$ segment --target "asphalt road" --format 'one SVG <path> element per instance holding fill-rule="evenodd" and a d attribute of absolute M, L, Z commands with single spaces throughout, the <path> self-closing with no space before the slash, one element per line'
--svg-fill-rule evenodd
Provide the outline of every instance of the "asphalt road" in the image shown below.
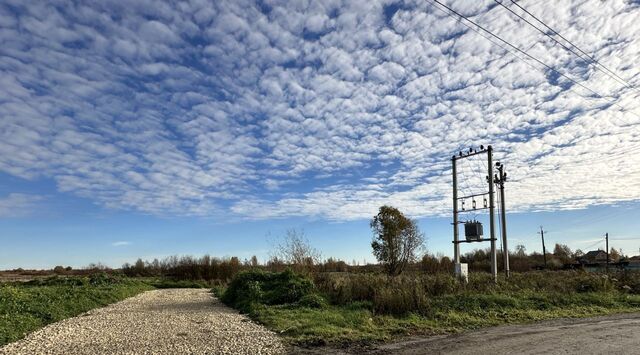
<path fill-rule="evenodd" d="M 324 347 L 310 349 L 294 348 L 292 354 L 369 354 L 380 355 L 455 354 L 459 355 L 472 354 L 515 354 L 519 355 L 538 354 L 640 354 L 640 313 L 633 313 L 591 318 L 573 319 L 562 319 L 528 324 L 499 326 L 453 335 L 447 335 L 407 339 L 399 342 L 369 347 L 334 348 Z"/>
<path fill-rule="evenodd" d="M 373 351 L 374 354 L 514 354 L 522 355 L 527 354 L 640 354 L 640 313 L 634 313 L 592 318 L 576 319 L 564 319 L 524 325 L 513 325 L 488 328 L 456 335 L 409 340 L 398 343 L 384 345 Z"/>

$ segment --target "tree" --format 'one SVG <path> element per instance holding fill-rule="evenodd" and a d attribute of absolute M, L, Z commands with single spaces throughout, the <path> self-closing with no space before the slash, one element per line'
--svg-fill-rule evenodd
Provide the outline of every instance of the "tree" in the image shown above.
<path fill-rule="evenodd" d="M 561 262 L 565 264 L 570 263 L 573 255 L 573 253 L 569 247 L 567 245 L 563 244 L 556 243 L 554 249 L 553 255 L 558 258 Z"/>
<path fill-rule="evenodd" d="M 422 244 L 424 239 L 417 226 L 416 222 L 406 217 L 397 209 L 387 205 L 380 207 L 378 214 L 371 219 L 370 226 L 374 235 L 371 245 L 373 250 L 373 254 L 384 267 L 388 274 L 393 276 L 401 274 L 407 264 L 416 260 L 416 252 Z"/>
<path fill-rule="evenodd" d="M 258 262 L 257 256 L 255 255 L 253 255 L 250 260 L 250 265 L 253 267 L 257 267 L 259 263 Z"/>
<path fill-rule="evenodd" d="M 612 247 L 610 250 L 609 255 L 609 259 L 614 262 L 618 262 L 620 260 L 621 254 L 619 251 Z"/>
<path fill-rule="evenodd" d="M 316 264 L 321 263 L 321 255 L 319 251 L 310 245 L 309 240 L 305 237 L 304 232 L 293 229 L 289 229 L 278 245 L 276 246 L 275 255 L 272 255 L 272 259 L 278 259 L 291 266 L 297 271 L 308 271 Z"/>

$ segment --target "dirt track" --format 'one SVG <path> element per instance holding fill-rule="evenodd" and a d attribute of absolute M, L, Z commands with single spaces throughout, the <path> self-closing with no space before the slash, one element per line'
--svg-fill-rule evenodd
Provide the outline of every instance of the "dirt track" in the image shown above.
<path fill-rule="evenodd" d="M 52 324 L 30 334 L 26 338 L 0 348 L 0 354 L 62 354 L 66 355 L 81 354 L 277 354 L 286 351 L 276 335 L 217 301 L 206 289 L 171 289 L 149 291 L 121 302 Z"/>
<path fill-rule="evenodd" d="M 456 335 L 409 339 L 401 342 L 369 348 L 339 349 L 318 349 L 308 350 L 298 349 L 297 353 L 316 354 L 326 353 L 341 354 L 357 353 L 378 354 L 402 354 L 406 355 L 429 354 L 522 354 L 640 354 L 640 313 L 591 318 L 577 319 L 564 319 L 524 325 L 511 325 L 488 328 Z"/>

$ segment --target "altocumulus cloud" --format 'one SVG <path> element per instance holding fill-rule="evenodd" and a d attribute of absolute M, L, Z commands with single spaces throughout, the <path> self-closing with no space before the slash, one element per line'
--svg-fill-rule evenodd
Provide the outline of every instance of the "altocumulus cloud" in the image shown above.
<path fill-rule="evenodd" d="M 447 3 L 559 71 L 598 91 L 605 100 L 549 71 L 536 68 L 537 63 L 522 61 L 426 2 L 352 1 L 261 1 L 169 2 L 139 1 L 125 5 L 116 1 L 4 1 L 0 7 L 0 171 L 26 179 L 54 178 L 59 190 L 91 199 L 108 208 L 142 211 L 146 213 L 267 218 L 302 215 L 341 220 L 369 217 L 380 204 L 392 203 L 416 217 L 443 213 L 449 207 L 449 156 L 460 148 L 492 143 L 510 172 L 509 194 L 520 196 L 507 202 L 517 211 L 581 208 L 589 205 L 634 200 L 640 196 L 640 157 L 623 153 L 640 147 L 640 130 L 638 90 L 625 87 L 571 55 L 491 1 L 451 1 Z M 637 62 L 640 49 L 640 8 L 632 2 L 567 1 L 553 4 L 523 1 L 519 2 L 635 86 L 639 85 Z M 465 189 L 473 190 L 481 180 L 478 162 L 470 162 L 460 170 L 475 177 Z"/>
<path fill-rule="evenodd" d="M 17 217 L 22 217 L 27 216 L 34 212 L 38 208 L 40 203 L 45 199 L 43 196 L 28 194 L 16 193 L 12 193 L 8 195 L 0 198 L 0 217 L 4 218 Z"/>

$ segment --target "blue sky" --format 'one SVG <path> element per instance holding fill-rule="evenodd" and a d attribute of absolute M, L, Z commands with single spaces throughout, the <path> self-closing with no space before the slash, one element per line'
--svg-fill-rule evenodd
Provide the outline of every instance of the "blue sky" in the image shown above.
<path fill-rule="evenodd" d="M 618 246 L 630 253 L 639 250 L 637 210 L 640 198 L 640 157 L 626 153 L 640 148 L 639 83 L 640 7 L 634 2 L 612 1 L 518 2 L 628 82 L 627 86 L 568 52 L 491 1 L 450 1 L 446 3 L 556 70 L 549 70 L 486 39 L 427 2 L 417 1 L 248 1 L 122 2 L 6 1 L 0 4 L 0 241 L 0 268 L 64 265 L 80 266 L 99 261 L 114 266 L 133 259 L 185 253 L 266 257 L 272 243 L 289 228 L 304 229 L 311 242 L 326 256 L 371 261 L 368 221 L 380 205 L 391 204 L 417 220 L 427 236 L 429 251 L 450 254 L 450 156 L 460 149 L 491 143 L 508 170 L 507 203 L 511 244 L 525 244 L 530 251 L 537 250 L 536 227 L 542 223 L 549 232 L 549 245 L 558 240 L 576 248 L 590 247 L 607 231 L 620 238 Z M 482 161 L 469 160 L 460 167 L 464 193 L 482 190 Z M 594 90 L 595 94 L 565 77 Z"/>

